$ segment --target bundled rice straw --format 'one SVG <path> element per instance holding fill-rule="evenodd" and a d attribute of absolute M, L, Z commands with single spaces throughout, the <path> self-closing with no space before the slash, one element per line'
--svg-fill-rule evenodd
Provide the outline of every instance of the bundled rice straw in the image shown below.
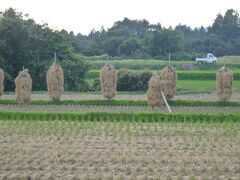
<path fill-rule="evenodd" d="M 100 75 L 101 89 L 102 95 L 106 98 L 110 100 L 111 99 L 115 97 L 117 93 L 116 88 L 117 90 L 117 77 L 115 68 L 109 63 L 108 63 L 104 65 L 104 66 L 101 70 Z"/>
<path fill-rule="evenodd" d="M 148 104 L 153 107 L 158 106 L 160 106 L 164 104 L 164 100 L 162 95 L 161 92 L 162 92 L 164 88 L 163 89 L 164 85 L 163 80 L 157 75 L 153 75 L 148 82 L 148 87 L 147 96 Z"/>
<path fill-rule="evenodd" d="M 59 64 L 55 64 L 55 62 L 49 69 L 47 72 L 47 80 L 48 94 L 50 98 L 50 99 L 55 100 L 60 100 L 60 98 L 64 91 L 64 73 L 62 68 Z"/>
<path fill-rule="evenodd" d="M 168 65 L 162 70 L 161 75 L 161 76 L 164 82 L 164 87 L 163 92 L 167 100 L 171 99 L 175 96 L 176 92 L 176 86 L 177 76 L 176 69 L 171 66 L 172 65 Z"/>
<path fill-rule="evenodd" d="M 19 73 L 15 80 L 15 84 L 16 88 L 15 87 L 16 98 L 16 102 L 19 104 L 30 104 L 31 102 L 31 96 L 32 84 L 32 80 L 29 73 L 28 74 L 28 69 L 26 69 L 24 70 L 19 72 Z"/>
<path fill-rule="evenodd" d="M 223 67 L 217 71 L 216 79 L 217 87 L 217 95 L 220 100 L 223 101 L 229 100 L 232 94 L 232 89 L 233 75 L 231 71 L 227 68 L 225 66 Z"/>

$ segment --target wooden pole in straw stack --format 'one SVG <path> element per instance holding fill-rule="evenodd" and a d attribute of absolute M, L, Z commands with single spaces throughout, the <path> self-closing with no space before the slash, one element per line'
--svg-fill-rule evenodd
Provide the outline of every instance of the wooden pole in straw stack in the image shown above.
<path fill-rule="evenodd" d="M 171 59 L 171 55 L 169 51 L 169 58 L 168 56 L 169 64 L 163 69 L 162 70 L 160 75 L 163 81 L 164 86 L 161 92 L 161 93 L 164 98 L 165 104 L 170 113 L 171 112 L 172 112 L 169 105 L 168 106 L 167 100 L 169 100 L 173 98 L 176 94 L 176 86 L 177 76 L 176 69 L 172 66 L 170 64 Z"/>
<path fill-rule="evenodd" d="M 163 92 L 162 90 L 161 92 L 162 96 L 164 100 L 166 106 L 169 112 L 173 112 L 172 111 L 169 105 Z"/>

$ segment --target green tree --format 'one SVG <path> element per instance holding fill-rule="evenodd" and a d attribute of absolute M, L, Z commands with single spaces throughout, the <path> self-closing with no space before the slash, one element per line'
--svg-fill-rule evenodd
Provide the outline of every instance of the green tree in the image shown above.
<path fill-rule="evenodd" d="M 240 23 L 239 16 L 238 12 L 233 10 L 234 9 L 229 9 L 231 10 L 227 10 L 223 19 L 223 23 L 222 28 L 224 35 L 226 38 L 230 38 L 234 39 L 235 38 L 239 35 L 240 35 Z"/>
<path fill-rule="evenodd" d="M 139 43 L 136 38 L 129 38 L 125 40 L 120 44 L 119 49 L 120 49 L 120 53 L 126 56 L 132 56 L 139 47 Z"/>
<path fill-rule="evenodd" d="M 169 52 L 174 53 L 175 53 L 182 50 L 184 47 L 184 41 L 183 34 L 180 32 L 175 30 L 167 29 L 162 30 L 164 31 L 158 32 L 153 32 L 149 33 L 149 36 L 147 42 L 149 45 L 150 49 L 150 54 L 154 56 L 159 56 L 166 57 Z"/>
<path fill-rule="evenodd" d="M 212 26 L 212 27 L 209 28 L 209 30 L 210 32 L 218 35 L 222 35 L 223 33 L 223 19 L 224 19 L 222 15 L 220 14 L 218 14 Z"/>
<path fill-rule="evenodd" d="M 104 44 L 103 42 L 105 52 L 111 56 L 116 56 L 118 55 L 119 47 L 123 40 L 121 40 L 123 39 L 115 36 L 111 37 L 108 38 L 108 39 L 104 41 Z"/>
<path fill-rule="evenodd" d="M 48 68 L 53 61 L 53 53 L 56 52 L 58 56 L 58 63 L 63 64 L 70 64 L 69 61 L 73 66 L 81 68 L 78 70 L 84 73 L 78 73 L 74 71 L 79 78 L 83 78 L 86 71 L 86 66 L 84 63 L 78 62 L 75 60 L 73 44 L 75 43 L 75 37 L 73 33 L 69 33 L 64 30 L 60 31 L 55 31 L 51 29 L 45 24 L 41 25 L 37 24 L 34 20 L 28 18 L 20 13 L 15 11 L 14 9 L 10 8 L 0 14 L 0 54 L 3 61 L 1 65 L 4 70 L 6 74 L 6 82 L 5 89 L 14 91 L 14 80 L 18 73 L 23 67 L 28 68 L 33 80 L 33 90 L 46 90 L 46 72 Z M 75 85 L 77 84 L 67 85 L 72 81 L 66 81 L 66 87 L 70 89 L 78 88 L 81 84 Z M 70 78 L 71 74 L 66 72 L 66 78 Z M 77 81 L 77 83 L 83 83 L 83 81 Z"/>

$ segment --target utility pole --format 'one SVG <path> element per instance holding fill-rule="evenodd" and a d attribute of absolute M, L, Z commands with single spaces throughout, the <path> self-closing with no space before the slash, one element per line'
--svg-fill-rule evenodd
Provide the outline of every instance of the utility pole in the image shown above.
<path fill-rule="evenodd" d="M 224 67 L 226 67 L 226 58 L 224 56 Z"/>
<path fill-rule="evenodd" d="M 171 60 L 171 53 L 169 51 L 168 57 L 170 63 Z"/>
<path fill-rule="evenodd" d="M 54 52 L 54 64 L 56 64 L 56 52 Z"/>

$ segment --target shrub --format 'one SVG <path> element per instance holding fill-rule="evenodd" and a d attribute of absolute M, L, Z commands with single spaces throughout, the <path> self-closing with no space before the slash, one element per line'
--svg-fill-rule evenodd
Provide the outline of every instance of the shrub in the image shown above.
<path fill-rule="evenodd" d="M 120 69 L 118 72 L 118 85 L 117 87 L 118 91 L 146 91 L 148 87 L 147 84 L 152 75 L 152 73 L 148 71 L 141 73 L 134 72 L 130 70 L 126 69 Z"/>
<path fill-rule="evenodd" d="M 100 84 L 100 80 L 101 79 L 97 78 L 95 80 L 94 78 L 93 89 L 95 91 L 99 91 L 101 89 Z"/>

